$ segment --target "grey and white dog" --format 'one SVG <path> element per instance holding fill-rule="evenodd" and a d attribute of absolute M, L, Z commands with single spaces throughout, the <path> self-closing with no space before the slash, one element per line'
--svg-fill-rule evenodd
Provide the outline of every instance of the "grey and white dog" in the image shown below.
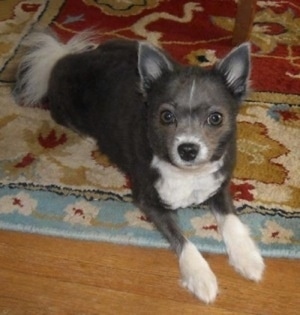
<path fill-rule="evenodd" d="M 218 294 L 218 286 L 216 278 L 208 264 L 196 247 L 183 235 L 176 222 L 175 209 L 207 202 L 215 215 L 228 252 L 230 262 L 239 273 L 255 282 L 261 280 L 264 268 L 264 262 L 246 227 L 236 215 L 228 187 L 235 163 L 236 149 L 236 117 L 241 103 L 247 91 L 250 68 L 250 44 L 243 44 L 232 51 L 211 69 L 180 65 L 163 51 L 146 42 L 123 40 L 111 40 L 93 48 L 91 41 L 83 35 L 76 36 L 64 45 L 47 33 L 35 33 L 28 39 L 31 48 L 20 64 L 17 84 L 14 92 L 18 101 L 30 105 L 47 101 L 54 121 L 96 139 L 100 149 L 131 178 L 134 201 L 168 241 L 178 256 L 184 286 L 206 303 L 213 302 Z"/>

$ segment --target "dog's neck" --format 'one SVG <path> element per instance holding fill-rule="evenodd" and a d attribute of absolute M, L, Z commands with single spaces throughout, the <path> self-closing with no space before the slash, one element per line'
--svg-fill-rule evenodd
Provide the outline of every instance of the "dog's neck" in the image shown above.
<path fill-rule="evenodd" d="M 218 160 L 213 162 L 208 162 L 196 169 L 185 169 L 179 168 L 163 160 L 156 156 L 154 156 L 151 166 L 159 172 L 159 177 L 155 184 L 155 187 L 163 203 L 167 205 L 171 209 L 184 208 L 196 204 L 201 204 L 217 192 L 226 178 L 225 174 L 222 173 L 221 170 L 224 164 L 224 157 L 222 157 Z"/>

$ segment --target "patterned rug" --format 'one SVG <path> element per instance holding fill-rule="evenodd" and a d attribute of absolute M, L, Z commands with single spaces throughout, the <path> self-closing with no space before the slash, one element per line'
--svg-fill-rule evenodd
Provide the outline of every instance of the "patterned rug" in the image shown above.
<path fill-rule="evenodd" d="M 232 32 L 237 3 L 233 0 L 170 1 L 166 0 L 97 0 L 47 0 L 0 1 L 0 228 L 83 239 L 106 241 L 144 246 L 165 247 L 169 246 L 147 219 L 131 202 L 130 185 L 128 179 L 98 151 L 93 140 L 84 138 L 54 123 L 46 109 L 27 108 L 16 105 L 11 95 L 18 60 L 23 51 L 22 40 L 34 28 L 52 28 L 64 41 L 86 28 L 91 28 L 98 33 L 101 41 L 110 38 L 131 38 L 148 40 L 168 50 L 172 56 L 182 63 L 198 65 L 202 67 L 210 66 L 231 49 Z M 251 80 L 254 91 L 245 102 L 238 117 L 238 161 L 231 187 L 232 194 L 241 219 L 247 224 L 265 256 L 288 257 L 300 257 L 300 40 L 300 8 L 298 0 L 275 1 L 259 1 L 253 31 L 251 35 L 253 68 Z M 180 225 L 200 250 L 221 253 L 225 252 L 214 218 L 205 206 L 178 210 Z"/>

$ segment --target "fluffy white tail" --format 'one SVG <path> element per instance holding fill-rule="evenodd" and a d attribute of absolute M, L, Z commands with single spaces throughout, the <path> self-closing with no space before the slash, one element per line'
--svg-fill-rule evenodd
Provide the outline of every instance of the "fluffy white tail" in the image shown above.
<path fill-rule="evenodd" d="M 29 51 L 20 62 L 17 81 L 15 92 L 15 96 L 17 101 L 29 106 L 37 104 L 46 96 L 48 88 L 48 84 L 52 69 L 59 59 L 69 54 L 78 53 L 89 50 L 95 47 L 93 40 L 94 36 L 91 32 L 84 32 L 75 36 L 65 44 L 61 43 L 53 36 L 49 34 L 40 32 L 37 32 L 30 35 L 26 40 L 25 45 L 30 47 Z"/>

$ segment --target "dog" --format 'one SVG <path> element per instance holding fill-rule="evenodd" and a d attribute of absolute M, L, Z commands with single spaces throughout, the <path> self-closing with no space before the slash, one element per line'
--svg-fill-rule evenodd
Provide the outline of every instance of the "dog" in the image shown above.
<path fill-rule="evenodd" d="M 217 279 L 207 262 L 193 243 L 185 237 L 178 226 L 174 210 L 206 202 L 214 213 L 229 256 L 230 263 L 242 276 L 255 281 L 261 281 L 264 269 L 264 262 L 246 227 L 237 216 L 229 190 L 229 184 L 235 164 L 236 150 L 236 119 L 240 105 L 247 94 L 250 74 L 250 43 L 244 43 L 231 51 L 213 67 L 209 69 L 179 64 L 163 50 L 143 41 L 112 39 L 96 46 L 85 34 L 77 35 L 64 45 L 55 36 L 45 33 L 35 33 L 27 41 L 31 48 L 21 61 L 14 93 L 18 102 L 29 105 L 48 102 L 52 117 L 57 123 L 95 139 L 101 151 L 131 179 L 133 200 L 167 240 L 178 257 L 183 285 L 201 300 L 207 303 L 214 302 L 218 293 Z"/>

